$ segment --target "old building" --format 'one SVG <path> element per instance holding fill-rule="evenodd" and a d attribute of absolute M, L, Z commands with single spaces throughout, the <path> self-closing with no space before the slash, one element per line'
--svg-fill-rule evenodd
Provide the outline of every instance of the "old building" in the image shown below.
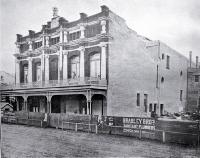
<path fill-rule="evenodd" d="M 200 109 L 200 68 L 198 59 L 198 55 L 196 58 L 196 65 L 192 64 L 192 51 L 190 54 L 190 66 L 188 68 L 188 79 L 187 84 L 188 82 L 187 93 L 187 102 L 186 111 L 191 112 L 199 111 Z"/>
<path fill-rule="evenodd" d="M 187 74 L 187 59 L 160 41 L 152 41 L 144 37 L 140 36 L 126 25 L 125 20 L 114 13 L 105 6 L 101 6 L 101 12 L 88 17 L 85 13 L 80 13 L 80 19 L 69 23 L 65 18 L 58 16 L 57 7 L 53 11 L 53 18 L 43 26 L 40 32 L 29 30 L 28 36 L 17 35 L 16 47 L 17 45 L 15 76 L 16 80 L 16 84 L 2 91 L 4 95 L 10 95 L 15 96 L 18 100 L 18 110 L 24 110 L 36 112 L 65 113 L 72 113 L 121 116 L 149 116 L 151 111 L 155 111 L 159 115 L 165 112 L 177 112 L 185 108 L 186 100 Z"/>
<path fill-rule="evenodd" d="M 0 86 L 5 86 L 15 83 L 15 79 L 14 75 L 8 73 L 4 71 L 0 71 Z"/>

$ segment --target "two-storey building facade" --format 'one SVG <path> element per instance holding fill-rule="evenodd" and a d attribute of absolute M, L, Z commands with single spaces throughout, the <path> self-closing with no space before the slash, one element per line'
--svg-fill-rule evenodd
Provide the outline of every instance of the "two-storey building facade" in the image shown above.
<path fill-rule="evenodd" d="M 92 16 L 88 16 L 84 13 L 80 13 L 80 19 L 72 22 L 67 21 L 65 18 L 58 16 L 56 7 L 54 8 L 53 17 L 47 24 L 42 26 L 42 31 L 36 32 L 29 30 L 28 36 L 17 35 L 16 47 L 17 46 L 15 74 L 16 84 L 2 91 L 4 95 L 11 95 L 16 97 L 18 101 L 18 110 L 23 110 L 36 112 L 59 113 L 74 113 L 100 115 L 127 116 L 148 116 L 153 111 L 160 115 L 166 111 L 173 112 L 178 111 L 180 106 L 185 107 L 187 81 L 186 77 L 187 71 L 187 59 L 175 51 L 164 44 L 156 41 L 152 41 L 146 38 L 140 36 L 126 25 L 125 20 L 114 13 L 105 6 L 101 6 L 101 12 Z M 183 65 L 175 66 L 177 62 Z M 169 66 L 166 68 L 165 63 Z"/>

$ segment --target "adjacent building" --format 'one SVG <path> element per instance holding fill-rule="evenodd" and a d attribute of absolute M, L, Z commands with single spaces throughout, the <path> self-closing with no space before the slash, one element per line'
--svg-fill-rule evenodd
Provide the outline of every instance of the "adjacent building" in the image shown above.
<path fill-rule="evenodd" d="M 190 52 L 190 66 L 188 68 L 188 78 L 187 97 L 187 102 L 186 111 L 191 112 L 196 112 L 200 110 L 200 68 L 198 59 L 198 55 L 196 58 L 196 65 L 192 64 L 192 52 Z"/>
<path fill-rule="evenodd" d="M 16 97 L 18 101 L 17 110 L 23 110 L 35 112 L 60 113 L 72 113 L 102 115 L 125 116 L 149 116 L 153 110 L 159 115 L 169 112 L 175 112 L 182 111 L 186 105 L 187 73 L 188 59 L 165 44 L 159 41 L 153 41 L 145 37 L 139 35 L 127 26 L 124 19 L 114 13 L 106 6 L 101 6 L 101 12 L 94 15 L 88 16 L 84 13 L 80 13 L 80 17 L 77 21 L 70 22 L 64 18 L 59 16 L 57 8 L 53 8 L 53 18 L 44 25 L 42 25 L 41 31 L 37 32 L 30 30 L 28 36 L 17 35 L 16 47 L 17 46 L 15 69 L 15 84 L 2 91 L 2 95 L 11 95 Z"/>

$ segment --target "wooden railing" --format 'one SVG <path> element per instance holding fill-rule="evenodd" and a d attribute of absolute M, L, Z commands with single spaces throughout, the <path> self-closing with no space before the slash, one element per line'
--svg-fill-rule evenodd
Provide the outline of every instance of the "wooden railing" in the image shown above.
<path fill-rule="evenodd" d="M 42 81 L 32 82 L 24 83 L 9 85 L 1 87 L 2 90 L 16 89 L 31 88 L 37 88 L 54 87 L 58 87 L 73 86 L 90 85 L 102 86 L 106 86 L 107 84 L 107 80 L 103 79 L 96 78 L 92 77 L 87 77 L 83 78 L 70 79 L 64 80 L 54 80 Z"/>

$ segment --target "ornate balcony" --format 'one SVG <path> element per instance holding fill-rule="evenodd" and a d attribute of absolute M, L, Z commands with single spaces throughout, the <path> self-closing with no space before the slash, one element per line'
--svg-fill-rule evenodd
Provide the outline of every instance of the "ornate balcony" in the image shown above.
<path fill-rule="evenodd" d="M 45 88 L 62 87 L 79 86 L 93 86 L 106 87 L 107 85 L 107 80 L 103 79 L 96 78 L 90 77 L 86 77 L 84 78 L 80 78 L 64 80 L 53 80 L 43 81 L 24 83 L 9 85 L 0 87 L 0 90 L 11 90 L 35 88 Z"/>

